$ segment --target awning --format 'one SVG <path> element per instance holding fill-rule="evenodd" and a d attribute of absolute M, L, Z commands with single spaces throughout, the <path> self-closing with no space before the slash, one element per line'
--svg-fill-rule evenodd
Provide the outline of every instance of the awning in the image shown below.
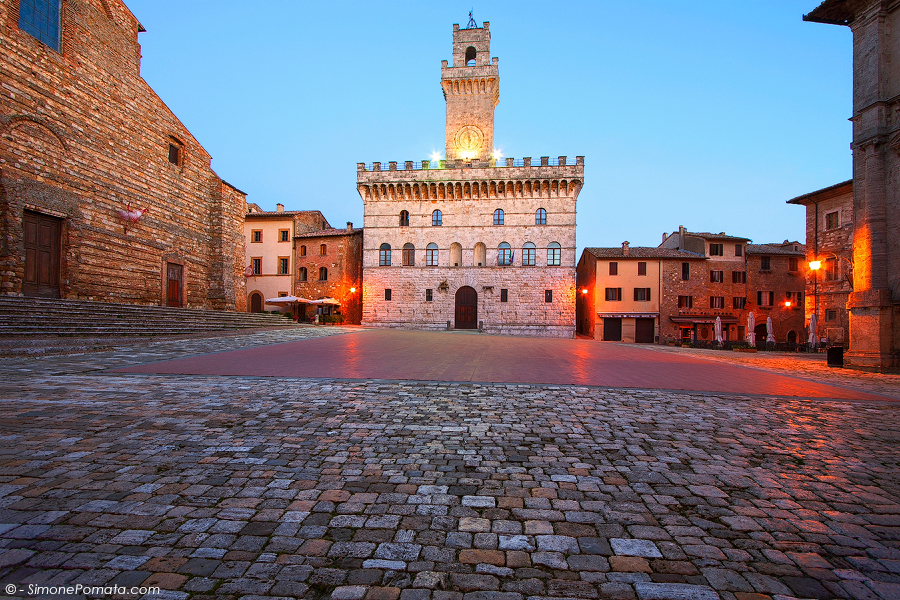
<path fill-rule="evenodd" d="M 683 316 L 674 316 L 670 317 L 670 320 L 675 323 L 694 324 L 715 324 L 716 316 L 703 315 L 691 316 L 681 315 Z M 738 323 L 738 318 L 731 316 L 717 315 L 721 317 L 721 322 L 724 324 L 734 324 Z"/>
<path fill-rule="evenodd" d="M 340 302 L 332 298 L 322 298 L 324 299 L 313 300 L 309 300 L 305 301 L 309 304 L 313 304 L 315 305 L 319 304 L 340 305 Z"/>
<path fill-rule="evenodd" d="M 284 296 L 280 297 L 274 298 L 264 300 L 266 304 L 277 304 L 302 303 L 310 303 L 314 301 L 312 301 L 301 297 L 289 296 Z"/>
<path fill-rule="evenodd" d="M 597 316 L 601 318 L 658 318 L 659 314 L 657 313 L 599 313 L 598 311 Z"/>

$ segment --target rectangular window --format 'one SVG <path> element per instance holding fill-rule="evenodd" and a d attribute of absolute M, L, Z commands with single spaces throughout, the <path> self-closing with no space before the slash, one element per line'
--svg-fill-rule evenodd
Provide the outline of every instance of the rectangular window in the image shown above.
<path fill-rule="evenodd" d="M 410 248 L 404 247 L 402 250 L 402 266 L 415 266 L 415 252 L 414 248 Z M 407 244 L 408 247 L 412 244 Z"/>
<path fill-rule="evenodd" d="M 678 308 L 692 308 L 692 296 L 688 295 L 678 296 Z"/>
<path fill-rule="evenodd" d="M 774 303 L 774 291 L 757 291 L 757 304 L 760 306 L 772 306 Z"/>
<path fill-rule="evenodd" d="M 282 230 L 279 230 L 279 238 L 280 242 L 289 242 L 290 231 L 286 229 Z"/>
<path fill-rule="evenodd" d="M 252 230 L 251 235 L 251 242 L 254 243 L 261 243 L 262 241 L 262 231 L 260 230 Z"/>
<path fill-rule="evenodd" d="M 837 320 L 837 310 L 835 309 L 827 309 L 825 312 L 825 320 L 828 321 L 833 321 Z"/>
<path fill-rule="evenodd" d="M 826 229 L 835 229 L 839 227 L 839 212 L 833 212 L 825 214 L 825 225 Z"/>
<path fill-rule="evenodd" d="M 426 266 L 438 266 L 438 249 L 429 247 L 426 250 Z"/>
<path fill-rule="evenodd" d="M 433 290 L 429 288 L 430 289 L 426 289 L 425 300 L 429 302 L 434 300 L 433 299 Z"/>
<path fill-rule="evenodd" d="M 760 269 L 764 271 L 768 271 L 771 270 L 771 260 L 769 256 L 765 256 L 761 257 Z"/>
<path fill-rule="evenodd" d="M 638 262 L 638 270 L 637 274 L 640 276 L 646 276 L 647 272 L 647 263 L 645 262 Z"/>
<path fill-rule="evenodd" d="M 799 268 L 799 261 L 797 257 L 789 257 L 789 271 L 792 272 L 797 272 Z"/>
<path fill-rule="evenodd" d="M 500 302 L 508 302 L 508 289 L 501 289 L 500 292 Z"/>
<path fill-rule="evenodd" d="M 606 301 L 622 301 L 622 288 L 605 288 L 605 297 Z"/>
<path fill-rule="evenodd" d="M 610 262 L 609 265 L 609 275 L 614 276 L 618 274 L 618 263 L 616 262 Z"/>
<path fill-rule="evenodd" d="M 840 276 L 839 274 L 838 261 L 833 258 L 828 258 L 825 262 L 825 281 L 834 281 L 838 280 Z"/>
<path fill-rule="evenodd" d="M 262 270 L 261 265 L 262 258 L 252 258 L 252 266 L 254 275 L 260 275 Z"/>
<path fill-rule="evenodd" d="M 535 266 L 536 262 L 536 251 L 534 247 L 524 247 L 522 250 L 522 266 Z"/>
<path fill-rule="evenodd" d="M 181 149 L 179 146 L 170 143 L 168 147 L 168 158 L 169 162 L 175 165 L 181 165 Z"/>
<path fill-rule="evenodd" d="M 19 28 L 58 52 L 60 45 L 60 10 L 61 0 L 20 0 L 19 17 Z"/>
<path fill-rule="evenodd" d="M 299 249 L 299 256 L 304 257 L 307 255 L 307 249 L 305 245 L 301 245 Z"/>
<path fill-rule="evenodd" d="M 732 283 L 739 284 L 746 284 L 746 271 L 732 271 Z"/>
<path fill-rule="evenodd" d="M 320 247 L 320 255 L 324 256 L 327 252 L 327 248 L 326 244 L 321 244 Z"/>
<path fill-rule="evenodd" d="M 745 308 L 746 304 L 746 297 L 733 297 L 733 308 L 739 310 Z"/>
<path fill-rule="evenodd" d="M 634 301 L 650 301 L 650 296 L 651 288 L 634 288 Z"/>
<path fill-rule="evenodd" d="M 743 255 L 743 246 L 740 244 L 735 244 L 735 257 L 739 257 Z"/>
<path fill-rule="evenodd" d="M 279 257 L 279 275 L 289 275 L 289 259 L 286 257 Z"/>
<path fill-rule="evenodd" d="M 690 263 L 686 262 L 682 262 L 682 280 L 686 280 L 685 281 L 690 279 Z"/>
<path fill-rule="evenodd" d="M 545 303 L 551 303 L 553 294 L 552 290 L 545 290 Z"/>
<path fill-rule="evenodd" d="M 724 309 L 724 297 L 716 296 L 710 296 L 710 308 L 715 309 Z"/>
<path fill-rule="evenodd" d="M 384 292 L 384 297 L 385 301 L 391 301 L 392 294 L 392 290 L 390 289 L 385 289 Z"/>
<path fill-rule="evenodd" d="M 710 272 L 710 281 L 713 283 L 724 283 L 724 272 L 722 271 L 714 270 Z"/>
<path fill-rule="evenodd" d="M 711 243 L 709 246 L 709 252 L 710 256 L 724 256 L 724 244 L 715 244 Z"/>

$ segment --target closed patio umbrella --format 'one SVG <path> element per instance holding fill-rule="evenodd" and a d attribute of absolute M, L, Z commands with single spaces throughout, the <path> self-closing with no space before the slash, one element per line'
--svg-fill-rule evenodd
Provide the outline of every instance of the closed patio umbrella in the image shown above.
<path fill-rule="evenodd" d="M 723 333 L 721 317 L 717 315 L 715 323 L 715 332 L 716 342 L 721 345 L 723 342 Z"/>
<path fill-rule="evenodd" d="M 775 338 L 773 334 L 774 329 L 773 326 L 772 318 L 768 316 L 766 326 L 767 330 L 767 334 L 766 343 L 775 343 Z"/>
<path fill-rule="evenodd" d="M 751 347 L 755 347 L 755 317 L 753 312 L 750 312 L 747 319 L 748 340 Z"/>
<path fill-rule="evenodd" d="M 814 345 L 818 343 L 817 334 L 817 319 L 814 313 L 810 318 L 809 327 L 809 331 L 808 344 Z"/>

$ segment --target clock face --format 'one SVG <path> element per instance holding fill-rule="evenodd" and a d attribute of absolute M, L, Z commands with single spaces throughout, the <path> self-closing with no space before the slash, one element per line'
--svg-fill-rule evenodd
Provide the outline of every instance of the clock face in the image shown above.
<path fill-rule="evenodd" d="M 458 151 L 470 153 L 479 151 L 482 147 L 484 140 L 484 136 L 481 130 L 477 127 L 473 125 L 467 125 L 458 130 L 455 137 L 456 146 Z"/>

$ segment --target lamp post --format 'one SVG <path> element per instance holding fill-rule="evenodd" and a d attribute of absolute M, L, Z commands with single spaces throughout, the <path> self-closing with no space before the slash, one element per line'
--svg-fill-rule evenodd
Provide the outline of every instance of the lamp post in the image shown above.
<path fill-rule="evenodd" d="M 814 279 L 814 312 L 816 328 L 818 328 L 818 313 L 819 305 L 817 281 L 817 275 L 818 271 L 821 267 L 821 261 L 817 259 L 809 262 L 809 268 L 813 271 Z M 817 332 L 810 332 L 815 334 L 816 343 L 818 344 L 819 338 Z"/>

